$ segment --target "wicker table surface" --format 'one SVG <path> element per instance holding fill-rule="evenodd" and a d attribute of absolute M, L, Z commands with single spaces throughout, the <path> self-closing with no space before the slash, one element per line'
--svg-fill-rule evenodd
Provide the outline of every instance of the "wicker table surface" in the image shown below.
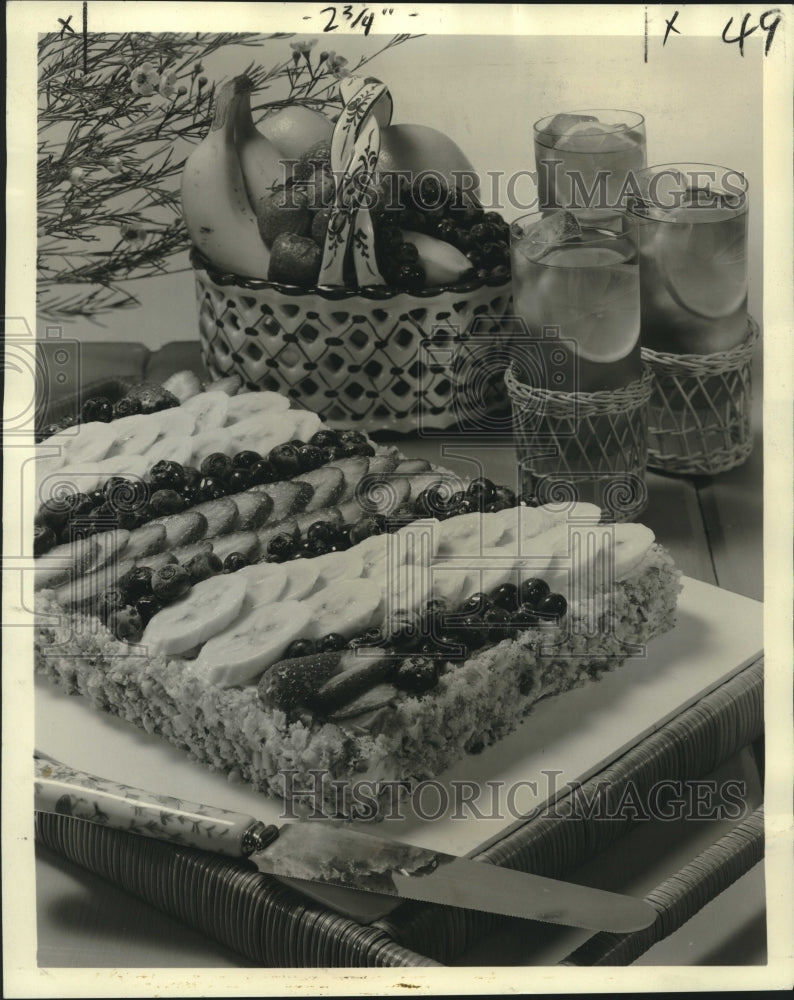
<path fill-rule="evenodd" d="M 258 964 L 155 909 L 147 903 L 71 862 L 56 848 L 58 831 L 50 831 L 49 846 L 37 846 L 38 964 L 50 967 L 173 967 L 250 968 Z M 763 597 L 762 538 L 762 461 L 759 390 L 755 412 L 756 447 L 746 464 L 718 477 L 682 478 L 648 474 L 649 504 L 642 518 L 666 545 L 685 574 L 756 599 Z M 710 903 L 681 930 L 637 959 L 643 964 L 756 964 L 765 962 L 765 927 L 762 865 L 758 865 Z M 577 859 L 576 879 L 628 892 L 646 893 L 731 831 L 732 824 L 690 823 L 639 826 L 600 853 L 595 863 Z M 554 965 L 572 954 L 590 935 L 546 926 L 527 943 L 523 921 L 507 921 L 490 930 L 483 924 L 460 955 L 446 956 L 446 965 Z M 196 343 L 174 342 L 153 353 L 138 345 L 84 344 L 81 369 L 84 382 L 112 374 L 159 379 L 182 367 L 201 371 Z M 723 759 L 718 757 L 708 775 L 746 781 L 748 813 L 760 806 L 763 796 L 753 753 L 737 746 Z M 471 475 L 471 463 L 455 456 L 456 440 L 451 436 L 402 441 L 407 452 L 437 461 Z M 515 475 L 514 452 L 484 441 L 480 450 L 467 446 L 466 454 L 481 461 L 485 475 L 508 484 Z M 585 948 L 570 960 L 591 965 Z"/>

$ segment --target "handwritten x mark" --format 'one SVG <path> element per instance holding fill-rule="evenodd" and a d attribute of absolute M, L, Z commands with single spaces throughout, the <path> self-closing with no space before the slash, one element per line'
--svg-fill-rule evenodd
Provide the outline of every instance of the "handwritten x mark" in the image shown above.
<path fill-rule="evenodd" d="M 65 21 L 61 18 L 57 18 L 58 21 L 62 26 L 59 37 L 63 40 L 64 34 L 67 31 L 72 34 L 76 34 L 74 30 L 71 26 L 69 22 L 71 21 L 73 15 L 69 15 L 69 17 Z"/>
<path fill-rule="evenodd" d="M 667 26 L 663 42 L 663 48 L 671 31 L 679 35 L 682 33 L 674 25 L 680 11 L 676 10 L 671 19 L 666 19 L 666 24 Z"/>

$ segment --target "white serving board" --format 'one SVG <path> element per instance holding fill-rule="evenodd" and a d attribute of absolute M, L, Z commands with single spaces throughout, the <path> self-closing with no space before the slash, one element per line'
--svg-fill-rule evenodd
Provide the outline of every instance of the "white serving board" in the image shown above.
<path fill-rule="evenodd" d="M 498 840 L 521 822 L 520 815 L 544 807 L 566 787 L 584 781 L 759 657 L 763 649 L 763 604 L 693 579 L 685 578 L 674 631 L 651 642 L 644 657 L 633 658 L 597 682 L 541 702 L 513 735 L 475 756 L 468 756 L 440 778 L 417 789 L 418 811 L 402 806 L 402 817 L 369 826 L 367 830 L 436 850 L 463 856 Z M 40 750 L 79 769 L 159 793 L 245 812 L 268 822 L 281 822 L 282 804 L 187 759 L 185 754 L 160 739 L 116 718 L 93 709 L 79 696 L 68 696 L 39 677 L 36 682 L 36 746 Z M 479 813 L 456 798 L 453 782 L 474 782 L 483 792 L 473 799 Z M 444 801 L 450 805 L 443 816 L 432 818 Z"/>

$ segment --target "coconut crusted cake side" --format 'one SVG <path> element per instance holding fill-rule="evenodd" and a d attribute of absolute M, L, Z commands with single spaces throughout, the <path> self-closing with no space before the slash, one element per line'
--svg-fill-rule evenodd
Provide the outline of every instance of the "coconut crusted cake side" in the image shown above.
<path fill-rule="evenodd" d="M 315 789 L 319 774 L 327 809 L 349 811 L 356 798 L 355 782 L 367 782 L 369 796 L 378 796 L 378 785 L 391 781 L 413 783 L 436 776 L 466 755 L 494 743 L 515 729 L 540 698 L 565 692 L 622 665 L 635 647 L 673 628 L 681 575 L 663 548 L 654 544 L 637 567 L 599 598 L 572 603 L 563 622 L 530 629 L 441 669 L 437 687 L 420 697 L 401 690 L 370 727 L 306 718 L 289 719 L 281 710 L 263 708 L 256 686 L 222 687 L 207 683 L 189 659 L 137 656 L 134 649 L 113 637 L 97 620 L 64 613 L 50 590 L 37 594 L 36 668 L 69 693 L 82 695 L 96 708 L 116 715 L 186 751 L 190 757 L 266 793 L 283 798 L 290 790 Z M 596 614 L 599 630 L 579 626 L 592 620 Z"/>

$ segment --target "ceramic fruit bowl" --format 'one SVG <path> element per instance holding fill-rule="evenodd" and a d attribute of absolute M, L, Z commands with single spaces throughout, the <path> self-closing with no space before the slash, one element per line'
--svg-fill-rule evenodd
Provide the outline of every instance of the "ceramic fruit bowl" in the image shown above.
<path fill-rule="evenodd" d="M 330 426 L 364 425 L 368 430 L 410 431 L 419 426 L 442 429 L 457 423 L 472 408 L 499 404 L 501 379 L 496 371 L 488 385 L 475 384 L 471 374 L 488 338 L 488 351 L 500 346 L 504 336 L 497 319 L 508 312 L 512 289 L 509 278 L 496 285 L 477 278 L 455 285 L 409 293 L 382 285 L 358 290 L 313 288 L 308 289 L 221 273 L 194 249 L 192 255 L 199 309 L 199 330 L 203 360 L 213 379 L 238 373 L 250 389 L 278 390 L 321 415 Z M 468 399 L 472 391 L 479 395 L 475 402 Z"/>
<path fill-rule="evenodd" d="M 491 404 L 504 404 L 501 379 L 506 362 L 500 321 L 510 308 L 509 226 L 498 213 L 485 211 L 477 199 L 477 179 L 469 161 L 449 137 L 425 126 L 390 125 L 391 97 L 381 81 L 348 77 L 339 84 L 344 109 L 335 122 L 295 105 L 280 110 L 275 124 L 266 116 L 259 132 L 250 121 L 250 81 L 240 76 L 221 89 L 211 129 L 183 170 L 182 200 L 197 288 L 201 349 L 211 378 L 238 374 L 250 389 L 279 390 L 336 426 L 363 425 L 368 431 L 450 427 L 475 410 L 488 414 Z"/>

